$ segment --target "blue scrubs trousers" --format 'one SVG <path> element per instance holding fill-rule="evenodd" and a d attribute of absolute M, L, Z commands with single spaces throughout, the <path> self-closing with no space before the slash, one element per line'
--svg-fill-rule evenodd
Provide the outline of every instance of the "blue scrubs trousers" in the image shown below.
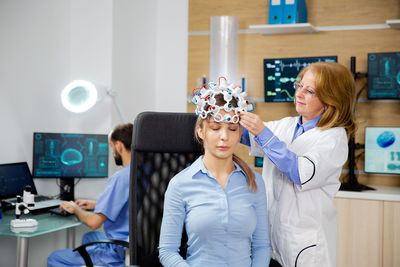
<path fill-rule="evenodd" d="M 125 248 L 116 245 L 108 244 L 98 244 L 87 247 L 86 249 L 88 253 L 91 258 L 94 265 L 103 266 L 107 266 L 120 267 L 125 265 Z M 48 257 L 47 262 L 47 266 L 50 267 L 85 266 L 85 264 L 83 259 L 78 252 L 75 252 L 71 249 L 65 249 L 63 250 L 58 250 L 54 252 Z M 82 239 L 82 244 L 88 243 L 94 241 L 107 239 L 106 235 L 101 232 L 92 231 L 85 234 Z"/>

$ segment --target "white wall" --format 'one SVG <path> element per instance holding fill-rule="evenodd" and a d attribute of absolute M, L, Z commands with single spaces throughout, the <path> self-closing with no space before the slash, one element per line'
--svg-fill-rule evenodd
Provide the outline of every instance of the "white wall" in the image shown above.
<path fill-rule="evenodd" d="M 157 8 L 157 15 L 156 56 L 156 79 L 155 79 L 157 91 L 155 102 L 156 110 L 159 111 L 186 112 L 187 95 L 187 79 L 188 61 L 187 57 L 188 51 L 188 1 L 176 0 L 163 1 L 161 0 Z M 178 53 L 174 53 L 170 51 L 181 51 Z"/>
<path fill-rule="evenodd" d="M 113 126 L 121 122 L 120 118 L 110 98 L 105 98 L 88 112 L 81 114 L 73 114 L 63 109 L 60 103 L 60 90 L 72 79 L 87 79 L 99 85 L 112 87 L 118 94 L 122 108 L 131 122 L 138 113 L 146 110 L 186 112 L 188 0 L 163 1 L 159 0 L 142 1 L 134 0 L 65 0 L 61 1 L 47 0 L 1 0 L 0 8 L 0 163 L 26 161 L 32 167 L 32 135 L 34 131 L 91 133 L 108 133 Z M 30 239 L 29 266 L 44 266 L 47 256 L 51 251 L 65 247 L 65 232 L 60 232 Z M 106 184 L 106 179 L 80 180 L 75 189 L 76 197 L 97 199 Z M 0 236 L 0 266 L 15 266 L 16 241 L 14 237 Z M 59 192 L 54 179 L 35 179 L 39 193 L 55 194 Z M 83 226 L 78 228 L 77 244 L 82 234 L 89 229 Z M 117 170 L 110 159 L 110 174 Z"/>
<path fill-rule="evenodd" d="M 125 96 L 120 98 L 124 110 L 132 110 L 132 113 L 128 114 L 128 118 L 134 118 L 138 113 L 146 110 L 161 111 L 186 112 L 186 105 L 188 34 L 188 0 L 176 0 L 164 1 L 160 0 L 146 1 L 123 0 L 114 2 L 113 55 L 113 85 L 120 95 L 123 91 Z M 133 28 L 132 25 L 140 25 Z"/>

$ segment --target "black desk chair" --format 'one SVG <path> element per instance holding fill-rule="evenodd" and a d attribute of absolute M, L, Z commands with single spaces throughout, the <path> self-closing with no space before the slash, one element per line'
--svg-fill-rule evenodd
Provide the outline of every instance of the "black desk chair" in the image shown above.
<path fill-rule="evenodd" d="M 99 241 L 95 241 L 84 244 L 83 244 L 72 251 L 78 251 L 85 263 L 86 267 L 93 267 L 93 263 L 86 249 L 88 247 L 96 244 L 103 243 L 108 243 L 122 246 L 126 248 L 129 248 L 129 243 L 125 241 L 119 240 L 97 240 Z"/>
<path fill-rule="evenodd" d="M 92 267 L 93 264 L 85 247 L 100 243 L 112 243 L 129 248 L 129 261 L 131 266 L 152 267 L 161 266 L 158 257 L 158 248 L 161 223 L 163 214 L 164 194 L 171 178 L 196 160 L 202 153 L 202 147 L 195 142 L 194 135 L 194 129 L 197 115 L 188 113 L 177 113 L 143 112 L 136 117 L 134 125 L 131 151 L 132 153 L 130 175 L 130 227 L 129 242 L 118 240 L 103 240 L 91 242 L 80 246 L 73 250 L 79 252 L 83 258 L 87 267 Z M 184 230 L 180 254 L 185 258 L 187 237 Z"/>
<path fill-rule="evenodd" d="M 195 161 L 202 153 L 202 147 L 195 142 L 194 135 L 194 129 L 197 115 L 188 113 L 175 113 L 145 112 L 138 115 L 135 120 L 133 129 L 131 170 L 130 181 L 130 234 L 129 238 L 130 264 L 145 267 L 161 266 L 158 257 L 158 248 L 164 201 L 164 195 L 169 182 L 172 177 Z M 181 254 L 184 258 L 186 254 L 186 232 L 182 239 Z"/>

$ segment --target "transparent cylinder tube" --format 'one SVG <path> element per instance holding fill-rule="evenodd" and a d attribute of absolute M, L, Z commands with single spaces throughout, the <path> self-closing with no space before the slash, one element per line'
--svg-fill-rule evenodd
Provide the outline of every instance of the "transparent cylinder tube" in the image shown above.
<path fill-rule="evenodd" d="M 210 69 L 209 80 L 218 83 L 218 77 L 223 76 L 227 78 L 228 82 L 237 85 L 239 80 L 238 73 L 238 18 L 231 16 L 215 16 L 210 18 Z"/>

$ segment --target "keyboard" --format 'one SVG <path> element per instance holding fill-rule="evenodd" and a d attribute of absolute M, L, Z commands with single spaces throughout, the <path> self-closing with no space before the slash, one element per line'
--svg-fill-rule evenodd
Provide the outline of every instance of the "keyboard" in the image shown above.
<path fill-rule="evenodd" d="M 74 215 L 66 211 L 59 208 L 52 208 L 50 209 L 49 210 L 50 213 L 62 216 L 69 216 Z"/>
<path fill-rule="evenodd" d="M 54 200 L 54 198 L 48 196 L 40 195 L 34 195 L 34 201 L 37 202 L 47 201 L 50 200 Z M 15 197 L 11 198 L 5 199 L 2 201 L 15 205 L 16 202 L 17 204 L 17 198 Z"/>

